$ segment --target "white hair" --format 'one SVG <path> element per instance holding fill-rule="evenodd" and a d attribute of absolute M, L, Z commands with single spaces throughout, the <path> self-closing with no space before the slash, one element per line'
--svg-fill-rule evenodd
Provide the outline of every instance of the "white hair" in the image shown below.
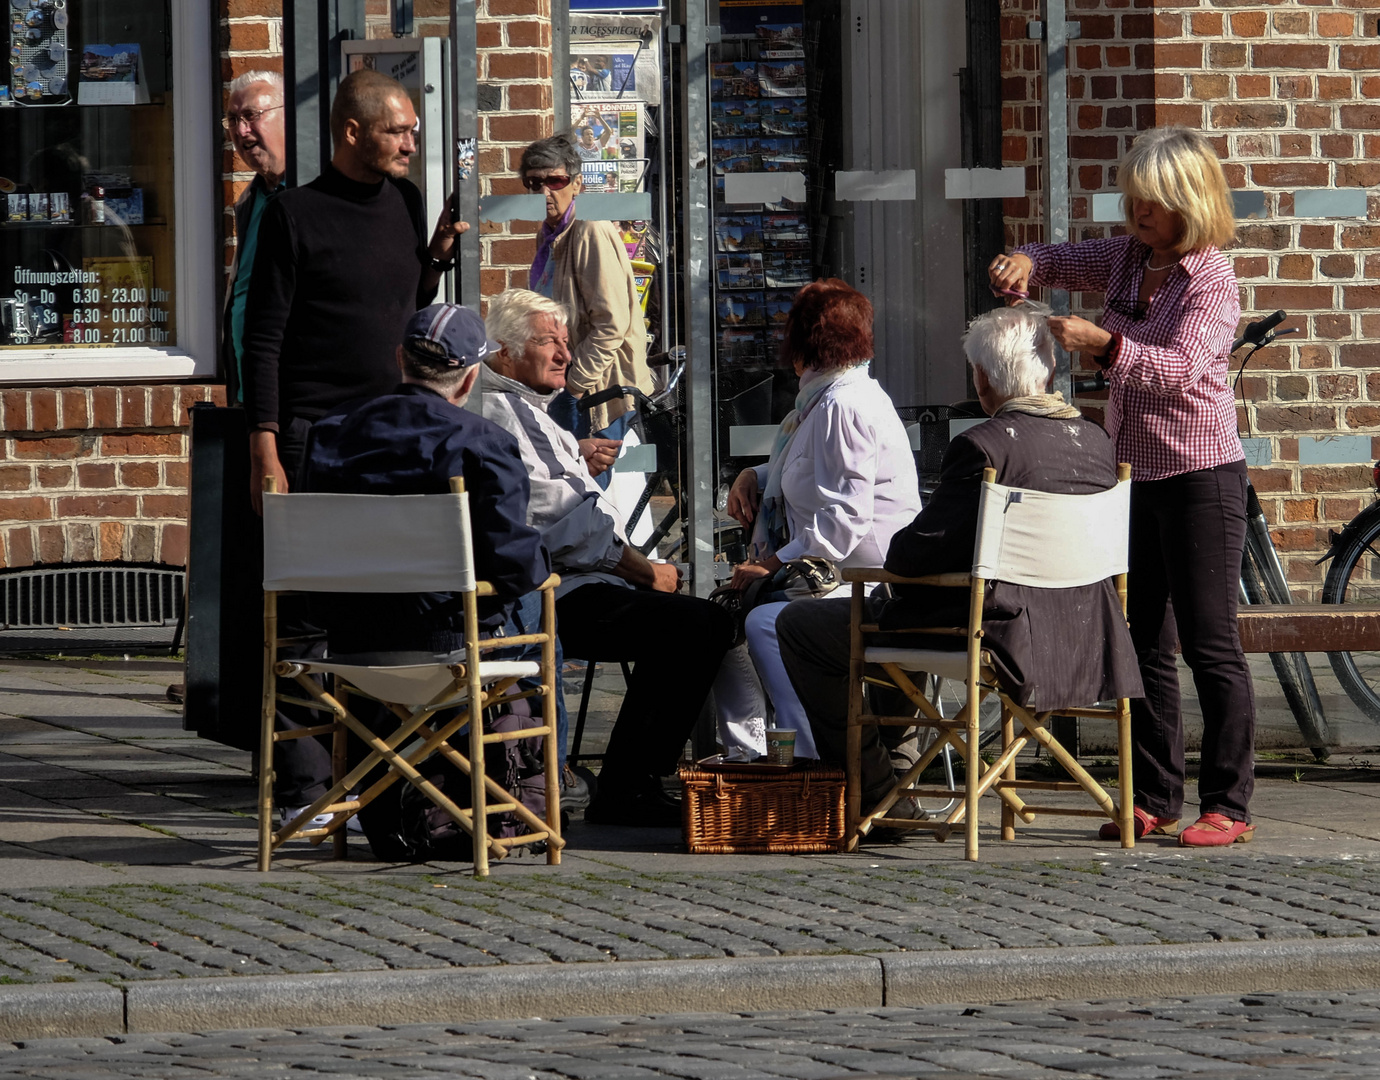
<path fill-rule="evenodd" d="M 524 355 L 528 343 L 533 336 L 533 320 L 539 315 L 549 315 L 560 325 L 568 325 L 569 317 L 565 306 L 538 293 L 522 289 L 510 289 L 490 299 L 485 323 L 487 336 L 507 348 L 510 356 L 519 359 Z"/>
<path fill-rule="evenodd" d="M 1048 326 L 1049 307 L 1027 301 L 1016 306 L 999 308 L 978 317 L 971 322 L 962 340 L 964 355 L 975 368 L 981 369 L 996 393 L 1004 397 L 1019 397 L 1045 393 L 1055 366 L 1054 341 Z"/>
<path fill-rule="evenodd" d="M 260 83 L 266 83 L 272 86 L 279 101 L 284 101 L 284 82 L 281 74 L 273 71 L 256 70 L 243 73 L 232 80 L 227 89 L 228 98 L 231 98 L 253 84 Z"/>

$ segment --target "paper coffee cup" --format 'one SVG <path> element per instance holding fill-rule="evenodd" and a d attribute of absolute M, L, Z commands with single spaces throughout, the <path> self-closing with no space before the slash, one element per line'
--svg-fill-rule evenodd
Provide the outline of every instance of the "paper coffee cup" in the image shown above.
<path fill-rule="evenodd" d="M 796 731 L 791 729 L 784 729 L 768 728 L 766 731 L 767 759 L 770 764 L 784 766 L 793 765 Z"/>

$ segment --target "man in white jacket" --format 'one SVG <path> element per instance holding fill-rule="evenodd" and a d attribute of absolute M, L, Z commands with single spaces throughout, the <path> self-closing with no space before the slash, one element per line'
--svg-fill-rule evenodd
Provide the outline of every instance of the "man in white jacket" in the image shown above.
<path fill-rule="evenodd" d="M 681 578 L 675 565 L 651 562 L 628 542 L 624 518 L 594 481 L 576 439 L 546 414 L 550 402 L 564 387 L 570 356 L 566 308 L 528 290 L 511 290 L 490 301 L 486 332 L 502 348 L 485 360 L 479 382 L 483 415 L 515 436 L 532 485 L 527 522 L 540 532 L 562 582 L 557 594 L 558 632 L 566 658 L 631 661 L 635 666 L 604 758 L 598 793 L 584 815 L 588 822 L 617 825 L 670 826 L 680 823 L 679 804 L 665 796 L 658 778 L 673 771 L 735 631 L 726 610 L 708 601 L 677 594 Z"/>

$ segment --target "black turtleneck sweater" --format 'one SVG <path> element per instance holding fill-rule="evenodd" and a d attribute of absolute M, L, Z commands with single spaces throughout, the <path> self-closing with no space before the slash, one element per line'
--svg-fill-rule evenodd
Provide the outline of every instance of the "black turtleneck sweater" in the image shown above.
<path fill-rule="evenodd" d="M 251 428 L 281 430 L 294 418 L 313 421 L 348 400 L 390 393 L 397 381 L 395 351 L 409 316 L 432 299 L 419 293 L 428 237 L 420 192 L 407 179 L 369 184 L 354 182 L 331 166 L 313 182 L 283 193 L 269 203 L 262 217 L 247 303 L 243 344 L 244 401 Z"/>

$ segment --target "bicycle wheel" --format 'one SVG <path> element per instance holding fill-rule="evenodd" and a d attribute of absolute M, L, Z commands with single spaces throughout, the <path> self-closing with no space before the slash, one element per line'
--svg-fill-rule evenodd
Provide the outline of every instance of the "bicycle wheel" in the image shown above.
<path fill-rule="evenodd" d="M 1318 761 L 1325 761 L 1329 756 L 1330 732 L 1307 658 L 1305 653 L 1270 653 L 1270 659 L 1286 701 L 1305 741 Z M 1271 603 L 1271 591 L 1267 584 L 1273 585 L 1275 596 L 1288 595 L 1287 588 L 1268 561 L 1259 552 L 1254 537 L 1248 536 L 1242 561 L 1241 582 L 1247 600 L 1253 604 Z"/>
<path fill-rule="evenodd" d="M 1322 597 L 1323 603 L 1346 604 L 1380 604 L 1380 517 L 1375 517 L 1355 534 L 1343 549 L 1334 557 L 1325 581 Z M 1330 652 L 1328 659 L 1344 691 L 1369 719 L 1380 723 L 1380 652 Z"/>

